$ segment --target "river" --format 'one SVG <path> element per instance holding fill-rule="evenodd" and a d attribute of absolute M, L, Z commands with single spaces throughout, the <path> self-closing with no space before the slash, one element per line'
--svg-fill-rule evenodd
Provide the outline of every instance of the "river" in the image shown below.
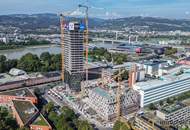
<path fill-rule="evenodd" d="M 4 55 L 9 59 L 18 59 L 22 57 L 24 55 L 28 53 L 36 54 L 36 55 L 40 56 L 40 54 L 44 52 L 48 52 L 52 54 L 57 54 L 61 53 L 61 49 L 60 46 L 56 45 L 45 45 L 43 46 L 37 46 L 27 47 L 19 49 L 4 50 L 0 50 L 0 55 Z M 94 46 L 108 48 L 106 49 L 112 48 L 118 45 L 109 43 L 97 43 L 95 44 L 90 44 L 90 46 Z"/>

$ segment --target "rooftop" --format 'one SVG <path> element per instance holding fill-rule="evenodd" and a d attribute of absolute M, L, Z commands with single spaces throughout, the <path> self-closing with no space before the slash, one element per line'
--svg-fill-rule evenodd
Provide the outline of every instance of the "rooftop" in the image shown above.
<path fill-rule="evenodd" d="M 13 106 L 14 106 L 18 114 L 24 125 L 27 125 L 32 118 L 37 114 L 38 114 L 38 110 L 30 101 L 18 100 L 13 100 L 12 103 L 13 101 Z"/>
<path fill-rule="evenodd" d="M 10 75 L 5 73 L 1 73 L 0 76 L 0 84 L 3 84 L 7 82 L 16 81 L 15 77 L 14 77 Z"/>
<path fill-rule="evenodd" d="M 173 73 L 163 76 L 158 79 L 149 80 L 141 82 L 138 82 L 134 85 L 138 88 L 137 89 L 145 90 L 143 91 L 159 87 L 163 85 L 172 84 L 170 83 L 176 82 L 180 80 L 182 80 L 190 78 L 190 69 L 188 68 L 183 68 L 183 72 L 181 73 L 179 69 L 175 70 Z"/>
<path fill-rule="evenodd" d="M 44 117 L 40 114 L 38 117 L 39 118 L 35 118 L 37 119 L 31 124 L 34 125 L 47 126 L 49 126 L 48 122 L 46 121 Z"/>
<path fill-rule="evenodd" d="M 174 64 L 176 65 L 171 65 L 163 67 L 161 68 L 167 70 L 176 69 L 174 68 L 178 69 L 176 68 L 181 67 L 183 66 L 180 64 Z"/>
<path fill-rule="evenodd" d="M 0 95 L 6 95 L 15 96 L 28 97 L 35 97 L 33 93 L 28 89 L 27 88 L 24 88 L 20 89 L 11 90 L 0 92 Z"/>
<path fill-rule="evenodd" d="M 139 61 L 140 64 L 143 64 L 152 66 L 157 65 L 162 63 L 166 63 L 168 61 L 162 60 L 146 60 L 142 61 Z"/>
<path fill-rule="evenodd" d="M 107 91 L 99 87 L 97 87 L 93 89 L 94 92 L 103 97 L 107 99 L 112 99 L 113 97 L 113 95 L 112 95 Z"/>
<path fill-rule="evenodd" d="M 182 103 L 177 103 L 170 105 L 163 108 L 160 110 L 166 114 L 169 114 L 179 110 L 185 107 L 186 107 L 186 105 Z"/>

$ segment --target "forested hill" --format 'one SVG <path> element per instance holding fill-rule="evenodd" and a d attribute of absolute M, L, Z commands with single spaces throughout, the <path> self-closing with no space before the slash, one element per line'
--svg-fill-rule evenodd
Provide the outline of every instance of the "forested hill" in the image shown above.
<path fill-rule="evenodd" d="M 179 30 L 186 31 L 190 31 L 190 20 L 180 19 L 179 20 L 175 19 L 158 18 L 148 17 L 126 17 L 128 18 L 123 18 L 108 20 L 96 18 L 90 18 L 89 23 L 90 21 L 90 28 L 113 29 L 120 30 L 121 30 L 125 28 L 131 28 L 136 27 L 136 28 L 140 27 L 147 28 L 150 30 L 159 31 L 170 31 Z M 27 30 L 27 29 L 31 30 L 35 30 L 43 28 L 52 28 L 59 27 L 59 16 L 55 14 L 42 14 L 26 15 L 19 14 L 15 15 L 1 15 L 0 18 L 0 26 L 8 27 L 9 26 L 17 27 L 21 29 L 22 30 Z M 68 18 L 71 19 L 76 19 L 74 18 Z"/>

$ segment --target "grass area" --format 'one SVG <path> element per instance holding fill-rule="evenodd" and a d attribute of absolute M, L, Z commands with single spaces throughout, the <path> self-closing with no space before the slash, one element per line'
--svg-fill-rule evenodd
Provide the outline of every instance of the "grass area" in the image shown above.
<path fill-rule="evenodd" d="M 33 123 L 32 125 L 39 125 L 44 126 L 48 126 L 48 124 L 42 116 L 41 114 Z"/>

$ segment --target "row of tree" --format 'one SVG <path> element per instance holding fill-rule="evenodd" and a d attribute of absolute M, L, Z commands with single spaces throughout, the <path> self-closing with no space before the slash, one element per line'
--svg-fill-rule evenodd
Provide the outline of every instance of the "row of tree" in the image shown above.
<path fill-rule="evenodd" d="M 14 49 L 21 48 L 28 46 L 44 45 L 52 44 L 48 41 L 39 41 L 31 39 L 27 39 L 29 40 L 26 42 L 14 42 L 6 43 L 0 42 L 0 50 Z"/>
<path fill-rule="evenodd" d="M 28 72 L 42 72 L 53 71 L 60 70 L 61 66 L 61 55 L 59 54 L 50 54 L 49 52 L 45 52 L 41 54 L 40 57 L 31 53 L 29 53 L 21 57 L 22 58 L 18 60 L 16 59 L 7 59 L 4 55 L 0 55 L 0 73 L 8 72 L 11 68 L 18 68 L 24 70 Z"/>
<path fill-rule="evenodd" d="M 93 50 L 89 51 L 89 56 L 92 60 L 93 61 L 104 61 L 111 62 L 113 59 L 113 63 L 116 64 L 122 64 L 122 63 L 127 61 L 128 57 L 128 56 L 129 55 L 120 53 L 116 53 L 110 54 L 112 53 L 108 52 L 108 50 L 104 48 L 94 48 Z"/>

